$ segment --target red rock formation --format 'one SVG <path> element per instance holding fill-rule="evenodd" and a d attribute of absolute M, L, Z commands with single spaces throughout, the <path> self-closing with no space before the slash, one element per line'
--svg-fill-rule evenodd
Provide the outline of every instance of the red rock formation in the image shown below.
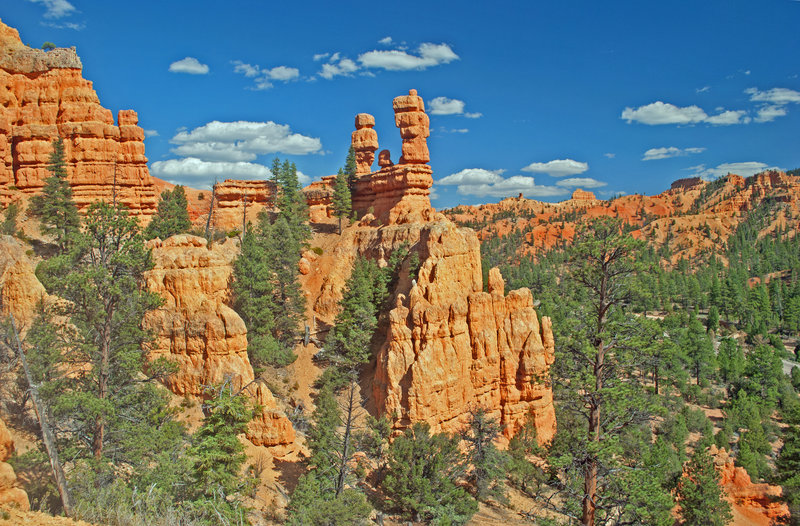
<path fill-rule="evenodd" d="M 10 190 L 16 189 L 30 195 L 39 191 L 50 174 L 47 169 L 53 140 L 60 136 L 64 140 L 68 174 L 76 203 L 82 211 L 92 202 L 99 199 L 111 200 L 113 196 L 128 206 L 133 214 L 148 217 L 154 213 L 157 201 L 155 188 L 151 182 L 144 153 L 144 132 L 137 124 L 137 114 L 130 110 L 120 111 L 116 127 L 109 109 L 102 107 L 91 83 L 82 77 L 82 65 L 74 49 L 58 49 L 47 52 L 29 48 L 23 45 L 16 31 L 0 22 L 0 201 L 7 205 Z"/>
<path fill-rule="evenodd" d="M 510 438 L 532 414 L 541 443 L 551 440 L 555 431 L 555 419 L 551 389 L 547 380 L 554 350 L 550 318 L 544 317 L 540 326 L 529 289 L 520 289 L 504 295 L 504 283 L 497 268 L 490 271 L 489 292 L 483 292 L 479 244 L 473 230 L 457 228 L 448 222 L 427 224 L 419 233 L 417 249 L 424 260 L 416 282 L 412 284 L 407 297 L 399 294 L 396 307 L 390 312 L 390 327 L 387 339 L 378 355 L 373 390 L 378 413 L 395 416 L 394 427 L 399 430 L 417 421 L 429 422 L 433 431 L 459 432 L 468 421 L 470 411 L 483 408 L 502 425 L 505 437 Z"/>
<path fill-rule="evenodd" d="M 34 274 L 34 264 L 27 255 L 24 247 L 20 242 L 9 236 L 0 236 L 0 313 L 4 316 L 13 313 L 19 326 L 23 328 L 29 327 L 36 313 L 37 304 L 47 296 L 44 288 Z"/>
<path fill-rule="evenodd" d="M 579 188 L 572 193 L 571 199 L 574 201 L 597 201 L 597 200 L 593 192 L 589 191 L 585 191 Z"/>
<path fill-rule="evenodd" d="M 431 161 L 426 139 L 430 134 L 430 124 L 429 119 L 424 109 L 424 102 L 415 89 L 410 89 L 409 95 L 396 97 L 393 101 L 393 108 L 395 112 L 395 122 L 401 133 L 402 141 L 402 155 L 400 159 L 400 164 L 425 164 Z"/>
<path fill-rule="evenodd" d="M 375 124 L 375 120 L 372 115 L 365 113 L 359 113 L 355 119 L 355 125 L 356 129 L 352 134 L 351 138 L 356 160 L 356 175 L 367 174 L 371 172 L 371 167 L 374 161 L 375 153 L 379 146 L 377 134 L 373 128 Z"/>
<path fill-rule="evenodd" d="M 675 190 L 688 189 L 703 184 L 703 180 L 698 177 L 693 177 L 689 178 L 684 178 L 676 180 L 671 184 L 670 189 Z"/>
<path fill-rule="evenodd" d="M 23 510 L 28 510 L 30 506 L 27 493 L 19 487 L 15 473 L 12 467 L 6 462 L 11 456 L 14 451 L 14 443 L 3 421 L 0 418 L 0 507 L 11 505 L 19 508 Z"/>
<path fill-rule="evenodd" d="M 240 316 L 227 305 L 232 264 L 237 252 L 232 239 L 223 246 L 215 245 L 209 248 L 204 238 L 188 235 L 177 235 L 162 241 L 153 239 L 148 246 L 153 249 L 154 268 L 145 274 L 148 288 L 161 296 L 165 300 L 161 307 L 146 314 L 143 323 L 144 327 L 154 332 L 156 337 L 150 349 L 149 360 L 164 357 L 178 364 L 179 371 L 165 380 L 166 386 L 175 394 L 197 399 L 205 397 L 204 387 L 217 385 L 228 379 L 238 390 L 254 381 L 254 373 L 247 354 L 246 326 Z M 247 435 L 254 444 L 272 446 L 293 443 L 295 436 L 290 423 L 267 388 L 259 384 L 250 386 L 248 393 L 264 410 L 251 422 Z"/>
<path fill-rule="evenodd" d="M 309 209 L 310 222 L 322 222 L 333 217 L 334 212 L 332 207 L 333 187 L 336 176 L 332 175 L 321 178 L 323 180 L 313 182 L 303 190 Z"/>
<path fill-rule="evenodd" d="M 272 209 L 276 193 L 276 187 L 274 181 L 262 180 L 235 180 L 228 179 L 216 185 L 213 221 L 214 227 L 221 230 L 230 230 L 237 229 L 241 230 L 246 222 L 254 222 L 261 211 L 267 209 Z M 199 219 L 204 222 L 207 217 L 207 211 Z"/>
<path fill-rule="evenodd" d="M 753 483 L 749 475 L 744 468 L 735 466 L 733 460 L 724 448 L 718 450 L 713 444 L 708 450 L 714 460 L 715 466 L 720 476 L 720 485 L 726 493 L 726 499 L 731 505 L 734 518 L 733 525 L 739 525 L 768 526 L 772 524 L 781 524 L 789 518 L 789 510 L 786 502 L 781 502 L 782 490 L 780 486 L 773 486 L 763 483 Z"/>

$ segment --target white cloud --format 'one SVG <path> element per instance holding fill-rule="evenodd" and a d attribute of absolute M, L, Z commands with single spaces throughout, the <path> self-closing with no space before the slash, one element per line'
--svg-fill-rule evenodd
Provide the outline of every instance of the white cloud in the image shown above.
<path fill-rule="evenodd" d="M 159 136 L 159 134 L 157 130 L 151 129 L 144 129 L 143 131 L 146 138 Z"/>
<path fill-rule="evenodd" d="M 727 111 L 723 111 L 717 115 L 710 116 L 704 120 L 706 122 L 713 125 L 732 125 L 741 123 L 745 124 L 749 123 L 751 119 L 747 116 L 745 111 L 741 110 L 729 110 Z"/>
<path fill-rule="evenodd" d="M 175 73 L 200 74 L 206 74 L 210 71 L 208 65 L 203 64 L 193 57 L 187 57 L 183 59 L 172 63 L 169 67 L 169 71 Z"/>
<path fill-rule="evenodd" d="M 254 87 L 251 89 L 260 90 L 264 90 L 273 87 L 272 80 L 287 82 L 295 79 L 299 77 L 299 69 L 285 66 L 277 66 L 273 68 L 263 68 L 258 65 L 253 65 L 236 60 L 238 61 L 233 61 L 235 73 L 239 73 L 249 78 L 254 78 Z"/>
<path fill-rule="evenodd" d="M 774 120 L 775 118 L 784 116 L 788 113 L 786 107 L 782 105 L 763 105 L 757 111 L 757 116 L 753 119 L 757 122 L 769 122 Z"/>
<path fill-rule="evenodd" d="M 688 148 L 682 149 L 675 147 L 663 147 L 659 148 L 651 148 L 644 153 L 642 160 L 646 161 L 663 159 L 681 156 L 685 156 L 689 154 L 693 154 L 700 153 L 706 150 L 706 148 Z"/>
<path fill-rule="evenodd" d="M 495 170 L 489 170 L 478 168 L 468 168 L 447 176 L 437 181 L 438 184 L 447 185 L 467 185 L 488 184 L 497 183 L 503 181 L 501 174 L 506 170 L 501 169 Z"/>
<path fill-rule="evenodd" d="M 701 122 L 705 120 L 708 116 L 702 109 L 697 106 L 678 107 L 672 104 L 656 101 L 656 102 L 635 108 L 627 107 L 622 111 L 621 118 L 630 123 L 634 121 L 649 125 L 670 124 L 687 124 Z"/>
<path fill-rule="evenodd" d="M 389 50 L 374 50 L 359 55 L 358 59 L 362 66 L 368 68 L 377 68 L 394 71 L 413 70 L 423 70 L 430 67 L 448 63 L 460 57 L 446 44 L 423 43 L 419 46 L 415 55 L 399 49 Z"/>
<path fill-rule="evenodd" d="M 479 112 L 473 112 L 475 113 L 466 112 L 468 113 L 464 113 L 464 117 L 472 119 L 479 118 L 483 116 L 483 114 Z"/>
<path fill-rule="evenodd" d="M 65 17 L 70 15 L 77 10 L 68 0 L 29 0 L 30 2 L 42 4 L 45 6 L 46 10 L 44 17 L 50 19 L 56 19 Z"/>
<path fill-rule="evenodd" d="M 85 22 L 76 23 L 74 22 L 69 22 L 57 23 L 50 22 L 42 24 L 46 26 L 58 29 L 70 29 L 78 31 L 84 30 L 86 26 Z"/>
<path fill-rule="evenodd" d="M 577 177 L 579 178 L 570 178 L 559 180 L 556 184 L 557 186 L 568 187 L 572 188 L 577 187 L 589 189 L 599 188 L 607 185 L 608 183 L 591 178 L 583 177 L 584 178 Z"/>
<path fill-rule="evenodd" d="M 283 81 L 286 82 L 295 78 L 299 77 L 299 69 L 285 66 L 278 66 L 271 69 L 265 71 L 265 75 L 267 75 L 270 79 Z"/>
<path fill-rule="evenodd" d="M 702 164 L 689 168 L 694 171 L 694 175 L 702 178 L 705 180 L 713 180 L 731 173 L 746 177 L 768 170 L 779 169 L 779 168 L 760 162 L 749 161 L 751 162 L 724 163 L 712 168 L 707 168 Z"/>
<path fill-rule="evenodd" d="M 563 159 L 561 160 L 553 160 L 546 163 L 533 163 L 523 168 L 522 171 L 534 173 L 545 173 L 555 177 L 562 177 L 570 175 L 574 175 L 582 173 L 588 170 L 588 163 L 581 162 L 570 159 Z"/>
<path fill-rule="evenodd" d="M 307 185 L 312 181 L 312 177 L 304 173 L 299 170 L 298 169 L 296 173 L 297 175 L 298 181 L 302 186 L 306 186 Z"/>
<path fill-rule="evenodd" d="M 335 53 L 328 63 L 323 64 L 322 68 L 319 73 L 320 76 L 329 80 L 337 76 L 348 76 L 359 69 L 359 66 L 352 60 L 348 58 L 339 58 L 339 53 Z"/>
<path fill-rule="evenodd" d="M 431 114 L 437 115 L 464 114 L 465 103 L 463 101 L 456 99 L 450 99 L 443 96 L 432 99 L 429 103 L 429 109 Z"/>
<path fill-rule="evenodd" d="M 616 154 L 614 153 L 604 153 L 603 155 L 608 158 L 611 159 L 615 158 Z"/>
<path fill-rule="evenodd" d="M 321 53 L 319 54 L 315 54 L 313 55 L 313 59 L 315 62 L 318 61 L 322 60 L 330 56 L 330 53 Z"/>
<path fill-rule="evenodd" d="M 382 44 L 383 45 L 391 45 L 393 42 L 393 40 L 391 36 L 387 36 L 379 40 L 378 43 Z"/>
<path fill-rule="evenodd" d="M 527 197 L 548 197 L 559 196 L 567 194 L 568 190 L 562 187 L 537 185 L 533 177 L 520 175 L 504 178 L 500 175 L 505 170 L 489 170 L 478 168 L 469 168 L 448 176 L 435 182 L 441 185 L 452 185 L 457 186 L 457 192 L 462 195 L 474 195 L 484 197 L 504 197 L 515 196 L 521 193 Z"/>
<path fill-rule="evenodd" d="M 701 88 L 697 88 L 696 91 L 697 93 L 701 93 L 709 91 L 712 88 L 709 86 L 705 86 Z"/>
<path fill-rule="evenodd" d="M 227 122 L 213 121 L 190 131 L 180 131 L 170 141 L 178 146 L 171 151 L 181 156 L 198 158 L 207 161 L 254 161 L 257 156 L 281 152 L 286 154 L 301 155 L 319 152 L 322 147 L 320 139 L 292 133 L 289 126 L 271 122 L 251 122 L 245 121 Z"/>
<path fill-rule="evenodd" d="M 635 121 L 643 124 L 654 125 L 676 124 L 681 125 L 700 123 L 704 122 L 715 125 L 728 125 L 751 122 L 745 111 L 727 111 L 718 107 L 719 114 L 710 116 L 697 105 L 682 107 L 660 101 L 658 101 L 636 108 L 626 107 L 620 117 L 630 123 Z"/>
<path fill-rule="evenodd" d="M 152 162 L 150 171 L 156 176 L 163 179 L 195 185 L 209 187 L 213 180 L 236 179 L 268 179 L 272 174 L 267 167 L 259 164 L 244 162 L 210 162 L 191 157 L 186 158 Z"/>
<path fill-rule="evenodd" d="M 233 62 L 234 66 L 234 72 L 243 74 L 247 77 L 254 77 L 258 75 L 260 71 L 260 67 L 257 65 L 253 65 L 237 60 Z"/>

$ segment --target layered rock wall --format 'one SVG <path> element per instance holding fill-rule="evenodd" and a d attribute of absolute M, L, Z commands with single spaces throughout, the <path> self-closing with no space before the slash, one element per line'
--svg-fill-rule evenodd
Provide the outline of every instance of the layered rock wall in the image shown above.
<path fill-rule="evenodd" d="M 30 506 L 27 493 L 19 487 L 16 475 L 12 467 L 6 462 L 11 456 L 14 451 L 14 443 L 8 430 L 0 418 L 0 507 L 9 506 L 15 506 L 23 510 L 28 510 Z"/>
<path fill-rule="evenodd" d="M 145 276 L 148 288 L 162 297 L 164 302 L 161 307 L 146 314 L 142 324 L 156 335 L 149 354 L 150 361 L 163 357 L 178 365 L 178 372 L 166 379 L 165 384 L 175 394 L 200 400 L 207 396 L 206 387 L 215 386 L 227 380 L 237 389 L 247 388 L 249 396 L 263 408 L 250 425 L 246 436 L 256 445 L 275 446 L 293 443 L 295 437 L 293 428 L 266 386 L 253 384 L 254 373 L 247 354 L 247 331 L 244 321 L 229 305 L 229 282 L 232 271 L 232 264 L 238 251 L 231 239 L 225 245 L 209 247 L 204 238 L 188 235 L 177 235 L 163 241 L 153 239 L 148 246 L 152 248 L 155 265 Z"/>
<path fill-rule="evenodd" d="M 129 110 L 119 111 L 116 126 L 110 111 L 102 106 L 90 82 L 82 77 L 82 66 L 74 49 L 58 49 L 47 52 L 23 46 L 17 31 L 0 22 L 0 204 L 8 205 L 12 190 L 32 194 L 39 192 L 50 173 L 48 169 L 53 140 L 60 136 L 64 141 L 68 175 L 76 204 L 83 211 L 92 201 L 116 199 L 126 204 L 134 215 L 149 217 L 154 213 L 157 201 L 156 188 L 151 182 L 144 150 L 144 132 L 139 126 L 136 112 Z"/>
<path fill-rule="evenodd" d="M 30 326 L 36 314 L 39 302 L 47 298 L 46 291 L 35 275 L 34 270 L 35 265 L 26 253 L 25 247 L 17 240 L 9 236 L 0 236 L 0 314 L 4 317 L 9 314 L 13 314 L 19 327 L 24 329 Z"/>

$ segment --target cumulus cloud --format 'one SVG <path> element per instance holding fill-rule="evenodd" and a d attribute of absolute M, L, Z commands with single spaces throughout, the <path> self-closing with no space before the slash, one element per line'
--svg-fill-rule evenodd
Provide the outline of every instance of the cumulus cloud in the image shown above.
<path fill-rule="evenodd" d="M 393 40 L 391 36 L 387 36 L 379 40 L 378 43 L 382 44 L 383 45 L 391 45 L 393 42 Z"/>
<path fill-rule="evenodd" d="M 430 113 L 434 115 L 461 115 L 468 118 L 478 118 L 483 115 L 480 113 L 473 113 L 465 112 L 465 102 L 457 99 L 451 99 L 443 96 L 439 96 L 429 101 L 428 106 Z"/>
<path fill-rule="evenodd" d="M 447 176 L 437 181 L 437 184 L 457 186 L 457 192 L 462 195 L 488 196 L 502 198 L 516 195 L 520 193 L 527 197 L 549 197 L 565 195 L 569 191 L 564 187 L 536 185 L 534 177 L 518 175 L 507 178 L 500 176 L 505 170 L 489 170 L 478 168 L 469 168 Z"/>
<path fill-rule="evenodd" d="M 213 121 L 190 131 L 180 131 L 170 141 L 178 146 L 171 151 L 181 156 L 198 158 L 207 161 L 254 161 L 257 156 L 282 152 L 288 154 L 301 155 L 319 152 L 322 147 L 320 139 L 292 133 L 289 126 L 275 123 L 271 121 L 263 122 L 251 122 L 245 121 L 227 122 Z"/>
<path fill-rule="evenodd" d="M 705 180 L 713 180 L 726 175 L 730 173 L 739 175 L 743 177 L 748 177 L 767 170 L 780 169 L 777 167 L 768 165 L 761 162 L 749 161 L 751 162 L 724 163 L 717 166 L 708 168 L 703 164 L 691 167 L 690 170 L 694 170 L 694 175 L 702 178 Z"/>
<path fill-rule="evenodd" d="M 662 147 L 660 148 L 651 148 L 644 153 L 642 160 L 646 161 L 663 159 L 700 153 L 706 150 L 706 148 L 697 148 L 695 147 L 682 149 L 675 147 Z"/>
<path fill-rule="evenodd" d="M 800 103 L 800 92 L 786 88 L 775 88 L 765 91 L 761 91 L 756 88 L 747 88 L 745 93 L 750 95 L 750 101 L 764 102 L 781 105 L 791 103 Z"/>
<path fill-rule="evenodd" d="M 757 116 L 753 119 L 757 122 L 769 122 L 774 120 L 775 118 L 784 116 L 787 114 L 787 110 L 785 106 L 779 105 L 773 105 L 765 105 L 761 107 L 757 110 Z"/>
<path fill-rule="evenodd" d="M 313 59 L 315 62 L 318 61 L 322 60 L 330 56 L 330 53 L 321 53 L 319 54 L 315 54 L 313 55 Z"/>
<path fill-rule="evenodd" d="M 175 73 L 183 73 L 199 75 L 206 74 L 209 72 L 209 66 L 205 64 L 200 63 L 199 60 L 193 57 L 185 57 L 187 58 L 171 63 L 169 67 L 169 71 Z"/>
<path fill-rule="evenodd" d="M 211 182 L 215 179 L 222 180 L 227 178 L 238 179 L 266 179 L 271 177 L 271 172 L 267 167 L 259 164 L 246 162 L 211 162 L 192 157 L 152 162 L 151 167 L 151 173 L 157 177 L 177 183 L 184 183 L 192 186 L 210 188 Z"/>
<path fill-rule="evenodd" d="M 320 76 L 329 80 L 337 76 L 348 76 L 358 70 L 359 66 L 352 60 L 346 57 L 340 58 L 339 53 L 335 53 L 327 63 L 323 64 L 322 68 L 319 73 Z"/>
<path fill-rule="evenodd" d="M 607 186 L 607 182 L 600 181 L 593 178 L 583 177 L 576 178 L 568 178 L 560 180 L 555 184 L 558 186 L 573 188 L 577 187 L 591 189 Z"/>
<path fill-rule="evenodd" d="M 460 58 L 447 44 L 421 43 L 417 50 L 417 54 L 412 54 L 400 49 L 388 50 L 373 50 L 359 55 L 358 59 L 362 66 L 368 68 L 376 68 L 393 71 L 414 70 L 423 70 L 430 67 L 448 63 Z"/>
<path fill-rule="evenodd" d="M 673 124 L 682 125 L 700 123 L 707 123 L 717 125 L 729 125 L 750 122 L 745 111 L 728 111 L 720 110 L 719 114 L 710 116 L 702 109 L 695 105 L 680 107 L 660 101 L 634 108 L 626 107 L 620 117 L 629 123 L 634 122 L 650 125 L 660 125 Z"/>
<path fill-rule="evenodd" d="M 44 16 L 44 17 L 50 19 L 56 19 L 65 17 L 70 15 L 77 10 L 68 0 L 29 0 L 29 2 L 43 4 L 46 10 Z"/>
<path fill-rule="evenodd" d="M 533 163 L 523 168 L 522 171 L 534 173 L 545 173 L 555 177 L 561 177 L 579 174 L 587 171 L 589 167 L 588 163 L 581 162 L 570 159 L 564 159 L 560 160 L 554 160 L 544 163 Z"/>
<path fill-rule="evenodd" d="M 159 134 L 157 130 L 151 129 L 144 129 L 143 131 L 146 138 L 159 136 Z"/>

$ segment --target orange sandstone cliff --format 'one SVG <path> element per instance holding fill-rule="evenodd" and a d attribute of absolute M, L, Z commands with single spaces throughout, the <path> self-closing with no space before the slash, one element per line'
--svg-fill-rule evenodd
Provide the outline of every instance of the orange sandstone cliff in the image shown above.
<path fill-rule="evenodd" d="M 370 171 L 377 145 L 372 116 L 359 113 L 352 138 L 359 173 L 352 204 L 362 218 L 359 223 L 345 229 L 330 252 L 313 261 L 305 282 L 313 310 L 320 319 L 332 321 L 355 258 L 362 255 L 384 265 L 392 253 L 404 246 L 417 253 L 421 264 L 418 273 L 409 276 L 407 262 L 395 291 L 395 307 L 389 312 L 388 331 L 377 355 L 371 393 L 375 411 L 390 418 L 396 431 L 422 420 L 430 424 L 434 432 L 458 432 L 464 429 L 471 411 L 484 407 L 502 426 L 506 438 L 512 436 L 531 416 L 541 442 L 549 441 L 555 433 L 555 417 L 548 374 L 555 350 L 549 317 L 539 320 L 528 288 L 505 293 L 503 280 L 497 268 L 490 271 L 488 292 L 484 292 L 478 236 L 473 230 L 456 226 L 431 207 L 429 197 L 432 180 L 426 137 L 430 134 L 423 101 L 414 89 L 408 95 L 394 98 L 395 119 L 403 140 L 402 153 L 398 164 L 391 164 L 389 151 L 380 152 L 378 171 Z"/>
<path fill-rule="evenodd" d="M 14 451 L 14 443 L 10 434 L 3 421 L 0 419 L 0 507 L 9 506 L 15 506 L 23 510 L 28 510 L 30 506 L 27 493 L 19 487 L 15 473 L 12 467 L 6 463 Z"/>
<path fill-rule="evenodd" d="M 77 207 L 84 209 L 93 201 L 101 199 L 111 201 L 114 197 L 128 206 L 134 215 L 149 217 L 154 213 L 157 201 L 156 189 L 151 181 L 144 152 L 144 132 L 139 126 L 136 112 L 129 110 L 119 111 L 116 126 L 110 111 L 102 106 L 91 82 L 82 78 L 82 64 L 74 48 L 46 51 L 29 48 L 22 43 L 16 30 L 0 22 L 0 204 L 7 205 L 18 191 L 28 196 L 39 191 L 50 174 L 47 169 L 54 139 L 61 137 L 64 141 L 68 175 Z"/>
<path fill-rule="evenodd" d="M 715 466 L 720 476 L 720 485 L 725 492 L 727 501 L 731 504 L 734 525 L 768 526 L 772 524 L 786 524 L 790 514 L 786 502 L 781 502 L 782 490 L 780 486 L 773 486 L 763 483 L 753 483 L 745 468 L 735 466 L 733 460 L 724 448 L 718 450 L 713 444 L 708 451 L 714 460 Z"/>
<path fill-rule="evenodd" d="M 155 267 L 145 274 L 148 288 L 161 296 L 165 302 L 161 307 L 146 314 L 142 325 L 154 332 L 156 337 L 148 354 L 151 361 L 163 356 L 178 365 L 178 372 L 166 379 L 165 384 L 175 394 L 201 400 L 207 395 L 205 388 L 229 381 L 237 389 L 245 388 L 250 397 L 261 406 L 261 411 L 249 425 L 247 436 L 255 445 L 274 446 L 294 443 L 295 436 L 293 428 L 267 387 L 254 381 L 254 373 L 247 354 L 247 333 L 245 323 L 237 313 L 227 305 L 229 298 L 229 282 L 238 248 L 232 239 L 225 244 L 209 246 L 204 238 L 188 235 L 177 235 L 163 241 L 153 240 L 147 245 L 152 248 Z"/>

